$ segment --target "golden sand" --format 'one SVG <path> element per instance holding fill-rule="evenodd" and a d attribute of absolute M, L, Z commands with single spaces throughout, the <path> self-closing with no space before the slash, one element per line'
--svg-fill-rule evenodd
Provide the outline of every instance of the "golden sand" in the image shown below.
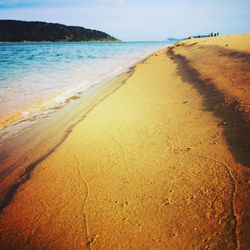
<path fill-rule="evenodd" d="M 249 65 L 249 61 L 242 62 L 243 57 L 230 58 L 227 53 L 234 49 L 235 43 L 230 50 L 221 46 L 218 36 L 218 42 L 214 39 L 192 39 L 168 49 L 160 51 L 111 82 L 102 91 L 91 96 L 88 100 L 75 106 L 72 112 L 65 113 L 46 125 L 41 125 L 43 134 L 25 136 L 26 140 L 25 147 L 21 149 L 17 142 L 14 149 L 10 146 L 6 149 L 16 151 L 15 157 L 7 151 L 3 161 L 6 170 L 11 163 L 21 162 L 10 174 L 6 174 L 0 186 L 2 197 L 0 221 L 0 249 L 207 249 L 247 249 L 249 245 L 249 229 L 246 224 L 249 217 L 249 155 L 248 143 L 249 139 L 247 97 L 243 98 L 240 91 L 226 85 L 223 79 L 226 73 L 234 74 L 232 64 L 228 72 L 224 67 L 223 59 L 236 64 L 235 60 L 241 60 L 242 65 L 237 68 L 237 77 L 245 75 L 243 64 Z M 241 97 L 239 106 L 232 106 L 233 101 Z M 240 38 L 231 37 L 225 38 L 229 42 Z M 218 47 L 225 54 L 219 58 Z M 238 53 L 248 52 L 243 46 Z M 210 75 L 215 67 L 218 73 Z M 213 68 L 205 67 L 206 61 Z M 211 56 L 202 55 L 206 51 Z M 234 132 L 238 135 L 230 137 Z"/>

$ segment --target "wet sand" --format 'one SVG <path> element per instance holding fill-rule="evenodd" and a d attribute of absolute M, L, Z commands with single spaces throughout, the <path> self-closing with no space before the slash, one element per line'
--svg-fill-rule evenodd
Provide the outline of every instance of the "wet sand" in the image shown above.
<path fill-rule="evenodd" d="M 249 46 L 244 41 L 249 39 L 250 35 L 187 40 L 176 45 L 158 52 L 109 83 L 101 90 L 96 92 L 70 109 L 64 111 L 51 120 L 39 125 L 33 132 L 25 133 L 13 143 L 6 146 L 1 156 L 1 180 L 0 249 L 207 249 L 248 249 L 250 245 L 249 228 L 249 151 Z"/>

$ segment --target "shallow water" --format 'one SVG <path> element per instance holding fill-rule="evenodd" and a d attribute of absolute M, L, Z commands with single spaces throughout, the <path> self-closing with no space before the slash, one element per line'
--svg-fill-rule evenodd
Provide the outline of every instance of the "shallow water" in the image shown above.
<path fill-rule="evenodd" d="M 103 84 L 108 80 L 129 69 L 132 65 L 156 51 L 169 45 L 167 42 L 118 42 L 110 43 L 96 42 L 52 43 L 45 42 L 41 43 L 0 43 L 0 138 L 1 136 L 0 144 L 9 139 L 11 135 L 15 135 L 28 126 L 32 125 L 45 117 L 51 116 L 54 112 L 62 107 L 66 104 L 79 98 L 89 89 L 93 86 L 97 87 Z"/>
<path fill-rule="evenodd" d="M 22 110 L 22 114 L 26 115 L 35 111 L 42 110 L 63 104 L 69 98 L 84 91 L 90 86 L 98 82 L 112 77 L 124 71 L 135 62 L 158 49 L 165 47 L 167 43 L 161 42 L 138 42 L 94 43 L 10 43 L 0 44 L 0 118 L 10 114 L 18 110 Z"/>

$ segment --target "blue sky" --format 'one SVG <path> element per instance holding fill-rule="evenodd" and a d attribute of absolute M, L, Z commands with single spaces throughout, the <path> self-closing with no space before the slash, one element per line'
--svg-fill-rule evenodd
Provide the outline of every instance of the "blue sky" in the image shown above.
<path fill-rule="evenodd" d="M 190 35 L 205 34 L 211 32 L 219 32 L 221 34 L 245 33 L 250 32 L 250 0 L 67 0 L 0 0 L 0 19 L 13 19 L 30 21 L 35 20 L 61 23 L 69 25 L 75 25 L 104 31 L 114 36 L 123 40 L 163 40 L 169 37 L 185 37 Z"/>

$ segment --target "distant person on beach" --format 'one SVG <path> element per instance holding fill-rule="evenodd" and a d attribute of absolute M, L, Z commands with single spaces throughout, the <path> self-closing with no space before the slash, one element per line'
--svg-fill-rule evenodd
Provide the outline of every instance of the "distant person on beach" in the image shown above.
<path fill-rule="evenodd" d="M 214 37 L 219 36 L 219 33 L 218 32 L 216 33 L 211 32 L 209 35 L 209 37 L 213 37 L 216 36 Z"/>

